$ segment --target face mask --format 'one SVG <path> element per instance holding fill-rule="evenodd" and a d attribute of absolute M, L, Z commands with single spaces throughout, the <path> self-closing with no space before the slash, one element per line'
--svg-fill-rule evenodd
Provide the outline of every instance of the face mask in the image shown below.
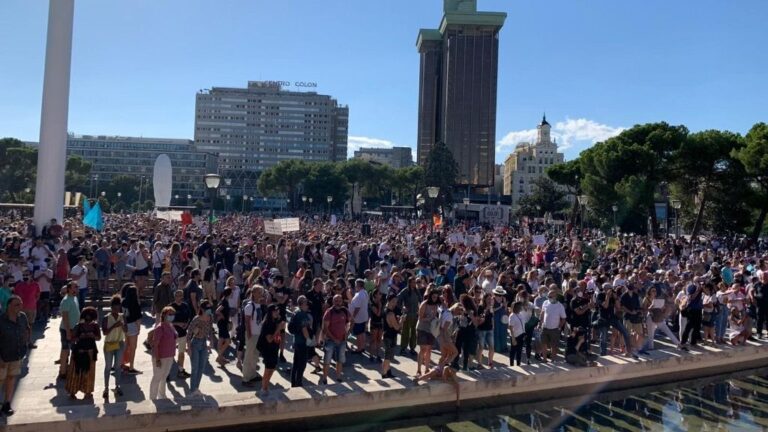
<path fill-rule="evenodd" d="M 166 318 L 166 322 L 173 322 L 173 321 L 175 317 L 174 315 L 167 315 Z"/>

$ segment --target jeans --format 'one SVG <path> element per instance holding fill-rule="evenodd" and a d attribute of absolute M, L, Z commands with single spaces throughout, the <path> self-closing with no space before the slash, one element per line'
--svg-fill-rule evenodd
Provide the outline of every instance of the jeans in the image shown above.
<path fill-rule="evenodd" d="M 88 290 L 87 286 L 86 288 L 79 288 L 78 293 L 78 303 L 80 311 L 85 307 L 85 303 L 88 291 Z"/>
<path fill-rule="evenodd" d="M 157 365 L 157 361 L 154 357 L 152 360 L 153 374 L 150 385 L 149 396 L 149 400 L 155 400 L 159 398 L 164 399 L 166 398 L 166 380 L 170 372 L 171 367 L 174 361 L 174 357 L 169 357 L 160 359 L 160 366 Z"/>
<path fill-rule="evenodd" d="M 522 365 L 521 361 L 523 349 L 524 341 L 526 337 L 526 333 L 522 333 L 522 334 L 516 337 L 515 340 L 516 344 L 510 346 L 509 354 L 510 362 L 510 366 L 512 366 L 516 363 L 518 366 Z"/>
<path fill-rule="evenodd" d="M 303 375 L 307 365 L 308 349 L 306 344 L 301 344 L 294 344 L 294 350 L 293 365 L 291 369 L 291 387 L 303 387 Z"/>
<path fill-rule="evenodd" d="M 154 267 L 152 268 L 153 278 L 153 288 L 157 286 L 160 282 L 161 277 L 163 272 L 163 268 L 161 267 Z"/>
<path fill-rule="evenodd" d="M 717 339 L 723 339 L 726 333 L 728 327 L 728 323 L 729 311 L 725 305 L 720 305 L 719 312 L 716 317 L 715 322 L 715 330 Z"/>
<path fill-rule="evenodd" d="M 122 368 L 120 364 L 125 347 L 125 342 L 120 342 L 120 347 L 118 350 L 109 352 L 104 351 L 105 364 L 104 369 L 104 383 L 105 389 L 109 387 L 109 382 L 112 368 L 114 368 L 115 378 L 115 386 L 119 388 L 122 375 Z"/>
<path fill-rule="evenodd" d="M 417 316 L 407 316 L 406 320 L 404 321 L 401 333 L 401 349 L 405 350 L 406 348 L 415 349 L 417 343 L 416 330 Z"/>
<path fill-rule="evenodd" d="M 190 344 L 191 377 L 190 386 L 190 391 L 193 392 L 199 389 L 199 385 L 208 360 L 208 354 L 205 339 L 193 338 Z"/>
<path fill-rule="evenodd" d="M 691 344 L 695 345 L 700 341 L 701 335 L 702 309 L 697 309 L 693 310 L 689 309 L 688 312 L 687 322 L 685 326 L 681 340 L 683 344 L 687 343 L 690 334 Z"/>
<path fill-rule="evenodd" d="M 608 325 L 606 326 L 598 327 L 598 331 L 600 332 L 600 355 L 607 355 L 608 331 L 611 326 L 621 333 L 628 351 L 631 352 L 632 348 L 630 337 L 628 333 L 621 320 L 615 317 L 608 320 Z"/>
<path fill-rule="evenodd" d="M 646 325 L 648 334 L 644 343 L 641 349 L 654 349 L 654 336 L 657 329 L 661 330 L 675 345 L 679 345 L 679 340 L 669 328 L 664 320 L 656 324 L 649 315 L 646 318 Z"/>

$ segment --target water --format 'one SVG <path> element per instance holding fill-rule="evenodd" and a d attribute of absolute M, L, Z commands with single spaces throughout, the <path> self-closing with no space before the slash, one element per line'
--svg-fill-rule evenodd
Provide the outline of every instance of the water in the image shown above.
<path fill-rule="evenodd" d="M 594 432 L 621 431 L 768 431 L 768 370 L 761 370 L 701 380 L 604 394 L 577 399 L 549 401 L 544 403 L 501 407 L 481 410 L 467 410 L 454 414 L 401 421 L 386 421 L 381 423 L 343 427 L 344 431 L 427 432 L 522 431 L 585 431 Z"/>

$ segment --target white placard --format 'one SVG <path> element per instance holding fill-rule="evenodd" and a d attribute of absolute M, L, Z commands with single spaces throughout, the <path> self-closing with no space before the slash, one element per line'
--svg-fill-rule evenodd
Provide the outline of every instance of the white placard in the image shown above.
<path fill-rule="evenodd" d="M 282 233 L 300 231 L 300 218 L 285 218 L 283 219 L 278 219 L 274 220 L 274 223 L 279 224 Z"/>
<path fill-rule="evenodd" d="M 282 229 L 281 225 L 274 220 L 263 220 L 264 226 L 265 234 L 270 235 L 275 235 L 279 236 L 282 235 Z"/>
<path fill-rule="evenodd" d="M 337 223 L 337 219 L 335 214 L 333 215 L 331 215 L 330 224 L 331 226 L 335 226 Z"/>
<path fill-rule="evenodd" d="M 533 244 L 539 246 L 537 245 L 542 245 L 542 246 L 546 244 L 546 239 L 544 235 L 534 235 L 533 238 Z"/>

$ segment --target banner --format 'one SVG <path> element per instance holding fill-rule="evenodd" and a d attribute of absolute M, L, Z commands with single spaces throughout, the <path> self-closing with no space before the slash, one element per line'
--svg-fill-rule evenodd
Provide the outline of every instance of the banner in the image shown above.
<path fill-rule="evenodd" d="M 281 225 L 277 221 L 273 220 L 263 220 L 265 234 L 270 235 L 282 236 L 282 232 Z"/>
<path fill-rule="evenodd" d="M 166 211 L 155 211 L 155 218 L 165 220 L 170 222 L 173 221 L 182 221 L 182 217 L 183 211 L 170 210 Z"/>
<path fill-rule="evenodd" d="M 300 218 L 285 218 L 283 219 L 277 219 L 273 221 L 278 224 L 279 224 L 281 233 L 293 232 L 300 231 Z"/>
<path fill-rule="evenodd" d="M 606 248 L 608 250 L 618 250 L 620 246 L 620 242 L 618 238 L 614 237 L 610 237 L 607 239 Z"/>
<path fill-rule="evenodd" d="M 542 246 L 546 244 L 546 239 L 544 235 L 534 235 L 533 238 L 533 244 L 537 246 Z"/>

